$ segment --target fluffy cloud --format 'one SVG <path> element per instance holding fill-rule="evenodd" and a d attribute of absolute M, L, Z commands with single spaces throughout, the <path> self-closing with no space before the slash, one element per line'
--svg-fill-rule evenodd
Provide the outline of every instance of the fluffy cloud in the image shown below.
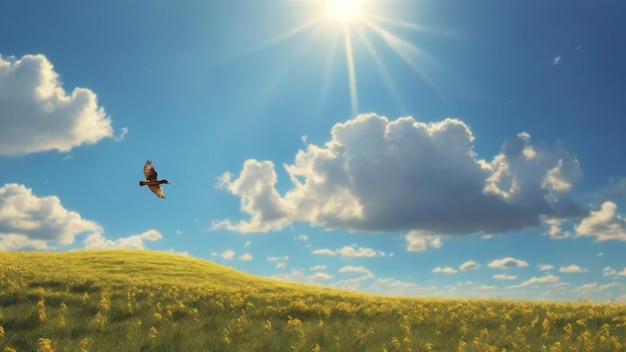
<path fill-rule="evenodd" d="M 239 260 L 245 261 L 249 261 L 253 259 L 253 258 L 252 254 L 248 253 L 245 253 L 239 257 Z"/>
<path fill-rule="evenodd" d="M 234 259 L 235 253 L 233 250 L 228 249 L 223 252 L 219 253 L 217 252 L 213 252 L 212 251 L 211 256 L 216 257 L 220 257 L 225 260 L 230 260 Z"/>
<path fill-rule="evenodd" d="M 582 176 L 577 159 L 558 144 L 552 146 L 531 144 L 529 134 L 522 133 L 505 142 L 500 151 L 490 162 L 480 159 L 473 150 L 474 135 L 461 120 L 451 119 L 433 123 L 421 123 L 408 116 L 392 121 L 374 114 L 364 114 L 332 128 L 330 140 L 323 146 L 311 144 L 297 153 L 294 163 L 283 165 L 293 186 L 282 195 L 276 189 L 277 175 L 272 161 L 246 160 L 238 177 L 226 172 L 219 178 L 218 186 L 240 198 L 242 211 L 251 218 L 234 223 L 229 220 L 214 221 L 214 228 L 224 228 L 241 232 L 263 232 L 280 229 L 296 221 L 304 221 L 314 226 L 371 232 L 426 231 L 434 235 L 455 235 L 480 232 L 499 233 L 542 225 L 542 217 L 568 218 L 587 214 L 573 199 L 569 191 Z M 419 251 L 421 242 L 408 246 Z"/>
<path fill-rule="evenodd" d="M 451 267 L 436 267 L 431 271 L 434 273 L 441 273 L 450 274 L 454 274 L 458 272 L 457 270 Z"/>
<path fill-rule="evenodd" d="M 91 234 L 84 240 L 84 249 L 102 249 L 121 248 L 144 249 L 145 245 L 144 241 L 157 241 L 162 239 L 162 235 L 156 230 L 152 229 L 143 233 L 113 240 L 106 239 L 102 234 L 98 233 Z"/>
<path fill-rule="evenodd" d="M 82 218 L 79 213 L 65 209 L 62 205 L 58 197 L 54 196 L 39 197 L 33 194 L 31 189 L 19 184 L 6 184 L 0 188 L 0 250 L 12 250 L 29 249 L 44 250 L 53 247 L 65 246 L 73 243 L 77 235 L 84 233 L 99 233 L 103 231 L 99 224 Z"/>
<path fill-rule="evenodd" d="M 498 259 L 494 260 L 488 264 L 488 267 L 492 268 L 505 269 L 519 267 L 524 267 L 528 266 L 528 263 L 522 260 L 515 259 L 510 257 L 505 257 L 507 258 Z"/>
<path fill-rule="evenodd" d="M 374 276 L 370 270 L 362 266 L 346 266 L 341 268 L 337 271 L 340 273 L 351 273 L 364 274 L 362 275 L 368 278 L 373 277 L 375 277 Z"/>
<path fill-rule="evenodd" d="M 576 228 L 576 232 L 581 236 L 591 236 L 595 237 L 597 241 L 617 240 L 626 241 L 626 221 L 623 217 L 616 213 L 617 206 L 614 202 L 607 201 L 602 204 L 599 210 L 591 211 L 588 217 L 584 218 Z"/>
<path fill-rule="evenodd" d="M 52 65 L 44 55 L 26 55 L 19 59 L 0 57 L 0 155 L 14 156 L 50 150 L 66 152 L 77 146 L 96 143 L 104 138 L 114 136 L 110 118 L 105 113 L 103 108 L 98 106 L 96 94 L 87 88 L 76 88 L 69 94 L 64 90 Z M 119 139 L 123 138 L 127 130 L 122 130 Z"/>
<path fill-rule="evenodd" d="M 312 267 L 310 267 L 311 272 L 312 271 L 322 270 L 326 269 L 327 266 L 325 265 L 316 265 Z"/>
<path fill-rule="evenodd" d="M 604 276 L 610 277 L 615 276 L 626 276 L 626 268 L 625 266 L 621 272 L 619 272 L 616 270 L 609 266 L 606 267 L 602 269 L 603 275 Z"/>
<path fill-rule="evenodd" d="M 404 237 L 407 242 L 407 251 L 412 252 L 425 252 L 428 247 L 436 248 L 440 248 L 442 244 L 440 236 L 432 235 L 428 234 L 423 231 L 417 231 L 415 230 L 410 232 Z"/>
<path fill-rule="evenodd" d="M 327 273 L 321 272 L 317 272 L 310 277 L 314 280 L 328 280 L 332 278 L 333 278 L 333 276 Z"/>
<path fill-rule="evenodd" d="M 358 249 L 354 246 L 343 246 L 345 247 L 334 250 L 326 249 L 316 249 L 312 251 L 312 254 L 319 255 L 327 255 L 332 256 L 339 255 L 342 259 L 357 258 L 368 258 L 380 256 L 384 256 L 387 254 L 378 250 L 378 252 L 370 248 L 366 248 L 360 247 Z"/>
<path fill-rule="evenodd" d="M 560 281 L 560 278 L 556 276 L 552 275 L 545 275 L 547 276 L 539 277 L 534 277 L 534 276 L 530 279 L 523 282 L 517 285 L 508 286 L 507 289 L 520 288 L 525 287 L 533 285 L 537 283 L 554 283 Z"/>
<path fill-rule="evenodd" d="M 559 272 L 564 273 L 577 273 L 589 271 L 586 269 L 584 269 L 577 265 L 573 265 L 573 264 L 568 266 L 562 267 L 559 268 Z"/>
<path fill-rule="evenodd" d="M 460 265 L 459 269 L 462 271 L 466 271 L 475 270 L 481 267 L 481 265 L 472 260 L 468 261 L 466 261 L 466 262 Z"/>
<path fill-rule="evenodd" d="M 554 239 L 564 239 L 570 237 L 569 231 L 563 230 L 560 225 L 564 222 L 564 219 L 552 218 L 550 219 L 545 219 L 545 223 L 548 227 L 547 235 Z"/>
<path fill-rule="evenodd" d="M 550 264 L 539 264 L 538 267 L 540 271 L 548 271 L 554 269 L 554 266 Z"/>
<path fill-rule="evenodd" d="M 518 278 L 516 277 L 518 276 L 514 275 L 498 274 L 491 276 L 495 279 L 500 280 L 514 280 Z"/>

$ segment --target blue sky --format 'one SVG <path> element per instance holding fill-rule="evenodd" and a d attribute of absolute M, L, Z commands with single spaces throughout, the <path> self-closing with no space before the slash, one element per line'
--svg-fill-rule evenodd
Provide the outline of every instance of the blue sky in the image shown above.
<path fill-rule="evenodd" d="M 346 0 L 237 0 L 215 1 L 0 2 L 0 250 L 65 250 L 124 247 L 169 251 L 210 260 L 257 275 L 385 294 L 573 300 L 583 297 L 599 301 L 626 300 L 626 220 L 626 143 L 623 138 L 626 109 L 626 45 L 626 4 L 621 2 L 523 1 L 484 0 L 480 2 L 375 0 L 351 4 Z M 164 185 L 165 201 L 137 185 L 147 159 L 171 185 Z"/>

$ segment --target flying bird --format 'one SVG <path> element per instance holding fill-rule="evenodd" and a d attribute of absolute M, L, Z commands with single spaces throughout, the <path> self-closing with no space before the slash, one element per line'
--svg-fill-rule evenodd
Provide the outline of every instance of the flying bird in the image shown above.
<path fill-rule="evenodd" d="M 160 186 L 162 184 L 170 184 L 166 179 L 160 180 L 157 179 L 157 173 L 153 166 L 151 161 L 149 159 L 144 166 L 143 170 L 145 177 L 147 181 L 139 181 L 139 185 L 142 186 L 147 185 L 154 194 L 160 198 L 165 198 L 163 190 Z"/>

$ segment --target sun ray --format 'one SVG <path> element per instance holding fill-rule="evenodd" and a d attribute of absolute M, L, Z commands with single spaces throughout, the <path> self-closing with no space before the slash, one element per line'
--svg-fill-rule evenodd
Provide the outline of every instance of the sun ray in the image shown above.
<path fill-rule="evenodd" d="M 455 32 L 447 31 L 437 30 L 414 23 L 398 20 L 392 19 L 377 15 L 369 14 L 363 17 L 372 21 L 377 21 L 397 26 L 415 30 L 417 31 L 433 33 L 439 35 L 447 36 L 452 37 L 458 38 L 463 36 Z"/>
<path fill-rule="evenodd" d="M 400 96 L 398 93 L 389 73 L 386 67 L 376 51 L 375 47 L 371 44 L 368 38 L 362 29 L 363 28 L 357 28 L 357 32 L 365 45 L 368 51 L 374 60 L 383 77 L 385 84 L 390 91 L 393 98 L 397 106 L 401 111 L 405 110 L 404 104 L 400 98 Z"/>
<path fill-rule="evenodd" d="M 358 100 L 356 78 L 354 63 L 352 45 L 350 35 L 348 28 L 344 26 L 344 39 L 347 59 L 349 75 L 350 95 L 351 106 L 352 116 L 356 116 L 358 112 Z"/>
<path fill-rule="evenodd" d="M 320 109 L 326 103 L 326 99 L 328 92 L 330 81 L 331 72 L 333 68 L 334 58 L 336 51 L 338 39 L 338 32 L 334 32 L 333 35 L 330 46 L 330 50 L 327 53 L 323 79 L 323 85 L 321 90 L 320 99 L 320 105 L 319 103 Z"/>
<path fill-rule="evenodd" d="M 363 19 L 364 23 L 370 28 L 379 34 L 392 50 L 401 58 L 428 84 L 430 88 L 434 90 L 441 99 L 445 101 L 445 97 L 425 71 L 411 59 L 409 53 L 427 60 L 431 63 L 439 66 L 438 62 L 413 45 L 403 40 L 392 33 L 369 20 Z"/>

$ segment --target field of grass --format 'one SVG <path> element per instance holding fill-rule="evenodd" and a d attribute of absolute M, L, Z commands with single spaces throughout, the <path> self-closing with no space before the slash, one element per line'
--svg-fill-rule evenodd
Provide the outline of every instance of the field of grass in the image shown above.
<path fill-rule="evenodd" d="M 0 351 L 340 351 L 626 351 L 626 304 L 594 304 L 587 302 L 557 303 L 492 300 L 455 300 L 384 297 L 281 282 L 252 276 L 207 261 L 159 252 L 124 250 L 106 250 L 57 253 L 0 253 Z"/>

